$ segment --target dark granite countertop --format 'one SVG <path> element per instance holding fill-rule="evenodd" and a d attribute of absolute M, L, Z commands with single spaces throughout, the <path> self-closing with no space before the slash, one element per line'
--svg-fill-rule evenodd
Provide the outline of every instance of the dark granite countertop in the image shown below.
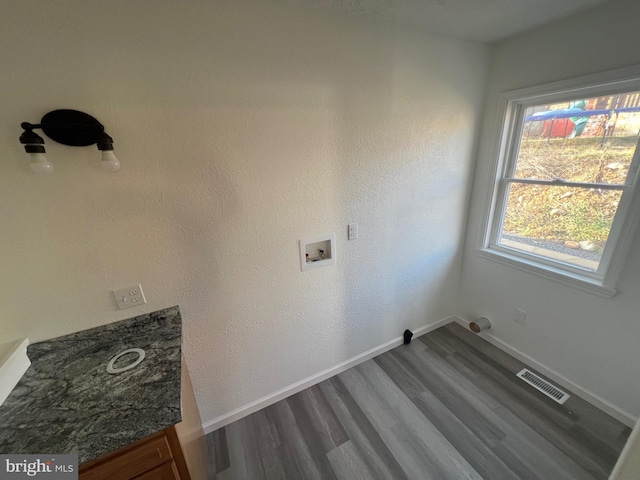
<path fill-rule="evenodd" d="M 136 317 L 30 345 L 27 352 L 32 364 L 0 409 L 0 454 L 79 454 L 79 463 L 84 463 L 180 422 L 181 418 L 181 316 L 177 306 Z M 128 348 L 142 348 L 145 352 L 145 358 L 136 368 L 116 374 L 108 374 L 105 368 L 112 357 Z M 124 366 L 136 358 L 127 354 L 115 363 L 116 367 Z"/>

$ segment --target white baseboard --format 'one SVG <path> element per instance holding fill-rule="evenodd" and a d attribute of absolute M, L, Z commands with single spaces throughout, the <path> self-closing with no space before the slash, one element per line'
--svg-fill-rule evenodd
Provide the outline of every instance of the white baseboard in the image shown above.
<path fill-rule="evenodd" d="M 203 422 L 204 433 L 208 434 L 233 422 L 258 411 L 307 388 L 321 382 L 402 344 L 404 338 L 400 336 L 351 358 L 336 365 L 265 396 L 245 405 L 211 420 Z M 413 330 L 414 338 L 418 337 L 456 320 L 456 317 L 449 317 Z"/>
<path fill-rule="evenodd" d="M 637 418 L 606 400 L 576 384 L 550 368 L 527 355 L 512 347 L 497 338 L 488 332 L 480 332 L 479 336 L 503 351 L 516 358 L 537 371 L 551 380 L 568 389 L 585 400 L 614 418 L 632 428 L 636 424 Z M 470 322 L 458 316 L 453 316 L 452 319 L 467 329 Z"/>

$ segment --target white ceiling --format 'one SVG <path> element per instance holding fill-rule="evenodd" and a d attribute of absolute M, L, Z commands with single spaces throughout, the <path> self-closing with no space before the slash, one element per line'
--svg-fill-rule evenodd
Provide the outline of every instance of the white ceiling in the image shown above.
<path fill-rule="evenodd" d="M 430 32 L 448 35 L 464 39 L 491 43 L 592 7 L 612 0 L 271 0 L 272 2 L 294 6 L 305 7 L 382 21 L 391 21 L 421 29 Z"/>

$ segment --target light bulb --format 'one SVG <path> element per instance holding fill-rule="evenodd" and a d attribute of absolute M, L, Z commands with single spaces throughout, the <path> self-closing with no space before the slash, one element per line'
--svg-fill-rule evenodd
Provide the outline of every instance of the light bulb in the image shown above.
<path fill-rule="evenodd" d="M 102 158 L 101 165 L 104 170 L 111 172 L 117 172 L 120 168 L 120 163 L 112 150 L 102 150 Z"/>
<path fill-rule="evenodd" d="M 30 153 L 30 166 L 33 171 L 39 174 L 47 174 L 52 172 L 54 168 L 52 164 L 48 161 L 44 153 Z"/>

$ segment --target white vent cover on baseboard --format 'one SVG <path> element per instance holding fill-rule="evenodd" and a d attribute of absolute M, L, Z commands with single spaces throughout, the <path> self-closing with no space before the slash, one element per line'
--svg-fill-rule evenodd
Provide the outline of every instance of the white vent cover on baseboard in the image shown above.
<path fill-rule="evenodd" d="M 570 396 L 570 395 L 556 387 L 538 375 L 525 368 L 518 373 L 517 376 L 558 403 L 563 404 Z"/>

